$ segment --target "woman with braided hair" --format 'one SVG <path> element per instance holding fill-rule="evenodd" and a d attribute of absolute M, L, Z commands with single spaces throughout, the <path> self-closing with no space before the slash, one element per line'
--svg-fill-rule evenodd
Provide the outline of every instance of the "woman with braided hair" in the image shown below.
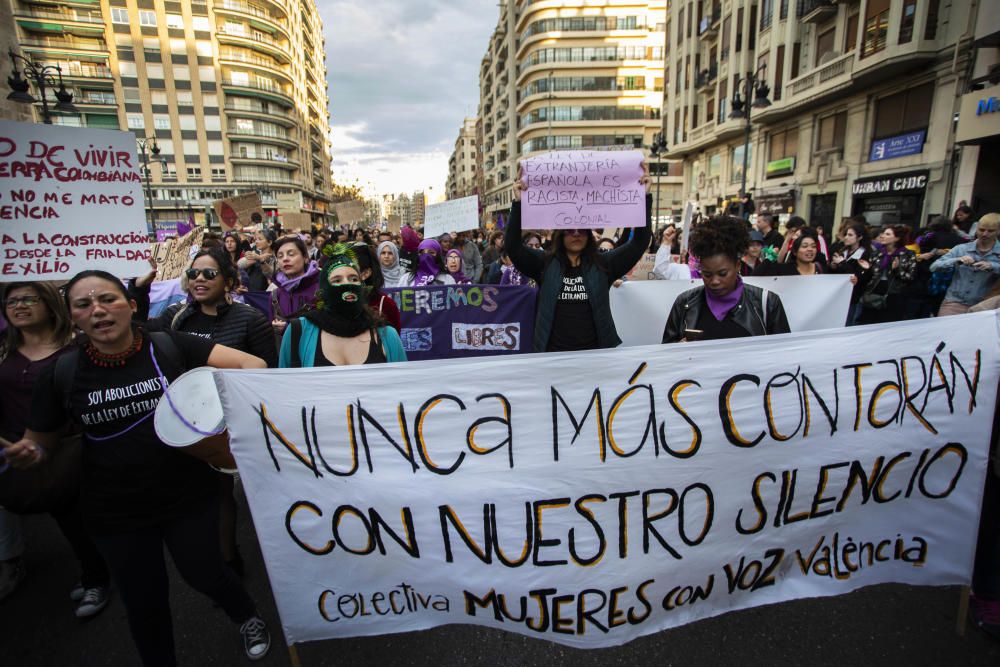
<path fill-rule="evenodd" d="M 692 230 L 689 251 L 700 259 L 700 272 L 704 285 L 687 291 L 677 297 L 669 314 L 662 339 L 662 343 L 668 343 L 764 335 L 790 332 L 789 325 L 779 296 L 770 291 L 743 283 L 740 273 L 740 260 L 749 246 L 749 233 L 743 220 L 730 216 L 718 216 Z"/>
<path fill-rule="evenodd" d="M 366 296 L 356 255 L 349 244 L 339 243 L 333 246 L 324 247 L 323 252 L 328 258 L 320 277 L 316 308 L 291 321 L 284 333 L 279 354 L 279 367 L 285 368 L 351 365 L 407 361 L 399 334 L 366 304 Z"/>

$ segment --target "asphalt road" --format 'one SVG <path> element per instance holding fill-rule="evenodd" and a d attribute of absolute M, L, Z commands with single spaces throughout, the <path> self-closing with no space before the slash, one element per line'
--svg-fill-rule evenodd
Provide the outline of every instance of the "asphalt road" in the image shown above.
<path fill-rule="evenodd" d="M 428 631 L 306 644 L 298 648 L 303 667 L 358 665 L 654 665 L 772 665 L 777 664 L 1000 665 L 1000 645 L 970 624 L 962 637 L 954 630 L 959 596 L 956 588 L 924 588 L 890 585 L 872 587 L 839 597 L 802 600 L 731 613 L 652 635 L 613 649 L 582 651 L 515 634 L 469 626 L 447 626 Z M 0 667 L 60 666 L 73 667 L 138 665 L 120 600 L 115 597 L 101 615 L 83 623 L 74 618 L 68 593 L 78 575 L 71 553 L 49 516 L 37 516 L 26 519 L 28 577 L 14 594 L 0 603 Z M 171 593 L 179 662 L 184 666 L 251 665 L 243 655 L 237 628 L 208 600 L 195 593 L 173 571 Z M 259 666 L 290 665 L 253 529 L 244 510 L 239 537 L 248 571 L 246 584 L 272 628 L 272 650 Z"/>

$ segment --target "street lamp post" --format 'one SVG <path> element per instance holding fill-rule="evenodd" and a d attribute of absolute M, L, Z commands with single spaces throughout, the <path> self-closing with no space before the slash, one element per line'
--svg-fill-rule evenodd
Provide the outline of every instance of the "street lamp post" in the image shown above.
<path fill-rule="evenodd" d="M 733 119 L 745 118 L 743 164 L 740 193 L 739 217 L 743 219 L 746 195 L 746 186 L 749 156 L 749 148 L 751 133 L 751 109 L 765 109 L 772 104 L 768 98 L 770 89 L 761 74 L 767 68 L 764 64 L 753 73 L 748 72 L 743 82 L 744 97 L 740 98 L 740 85 L 736 88 L 734 97 L 731 103 L 732 108 L 729 117 Z M 753 92 L 753 103 L 748 102 Z"/>
<path fill-rule="evenodd" d="M 12 64 L 12 72 L 8 79 L 8 84 L 12 91 L 7 97 L 8 100 L 21 103 L 33 104 L 37 101 L 29 91 L 32 82 L 37 86 L 42 107 L 43 124 L 53 124 L 46 89 L 52 87 L 57 101 L 52 110 L 68 113 L 78 113 L 78 109 L 72 104 L 73 94 L 66 89 L 62 79 L 61 67 L 57 65 L 39 65 L 10 49 L 9 54 Z M 24 73 L 18 69 L 19 62 Z"/>
<path fill-rule="evenodd" d="M 664 134 L 661 130 L 653 136 L 652 144 L 647 147 L 650 152 L 650 156 L 656 160 L 656 174 L 655 183 L 656 187 L 655 208 L 655 224 L 658 225 L 660 221 L 660 197 L 661 157 L 667 153 L 667 144 L 665 140 Z"/>
<path fill-rule="evenodd" d="M 151 186 L 151 175 L 149 167 L 149 154 L 151 153 L 154 161 L 158 161 L 162 164 L 166 161 L 160 155 L 161 150 L 157 144 L 154 136 L 147 138 L 137 138 L 136 141 L 139 151 L 143 167 L 146 195 L 148 204 L 147 217 L 147 225 L 150 235 L 155 234 L 155 221 L 153 215 L 153 201 Z"/>

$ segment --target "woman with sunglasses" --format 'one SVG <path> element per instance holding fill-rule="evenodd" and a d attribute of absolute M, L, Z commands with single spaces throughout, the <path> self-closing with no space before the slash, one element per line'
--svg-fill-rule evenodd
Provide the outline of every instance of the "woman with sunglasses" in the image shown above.
<path fill-rule="evenodd" d="M 188 295 L 187 301 L 173 304 L 151 323 L 149 328 L 190 333 L 263 359 L 269 368 L 277 367 L 277 346 L 272 328 L 266 317 L 257 309 L 249 305 L 232 301 L 232 295 L 238 285 L 238 278 L 235 265 L 228 260 L 228 253 L 214 249 L 199 251 L 181 278 L 181 286 Z M 220 495 L 220 536 L 223 559 L 241 577 L 244 572 L 244 565 L 236 543 L 237 506 L 234 497 L 235 478 L 228 474 L 219 473 Z"/>
<path fill-rule="evenodd" d="M 646 225 L 635 229 L 627 242 L 617 249 L 599 254 L 594 236 L 589 229 L 558 230 L 554 233 L 550 249 L 546 252 L 521 244 L 521 193 L 526 187 L 519 172 L 505 235 L 505 246 L 514 265 L 518 271 L 539 284 L 534 335 L 535 352 L 556 351 L 570 351 L 616 347 L 621 344 L 611 312 L 609 292 L 614 282 L 626 274 L 641 258 L 651 239 L 651 197 L 648 193 L 650 178 L 645 173 L 640 182 L 646 187 Z"/>
<path fill-rule="evenodd" d="M 55 284 L 48 282 L 9 283 L 3 293 L 3 317 L 7 325 L 4 339 L 0 346 L 0 436 L 9 442 L 19 441 L 26 430 L 33 389 L 41 374 L 68 350 L 72 337 L 72 326 Z M 89 618 L 103 610 L 108 600 L 110 577 L 105 562 L 85 530 L 79 504 L 79 476 L 74 475 L 64 480 L 68 485 L 59 494 L 43 501 L 54 503 L 45 509 L 55 520 L 74 553 L 82 571 L 80 581 L 70 593 L 70 599 L 78 603 L 74 614 L 79 618 Z M 23 547 L 20 537 L 20 518 L 10 515 L 7 520 L 9 536 L 0 535 L 0 545 L 13 542 L 15 553 L 5 553 L 0 547 L 0 599 L 11 593 L 26 573 L 20 558 Z M 5 499 L 8 494 L 16 496 L 25 484 L 32 485 L 38 479 L 19 470 L 8 470 L 0 476 L 0 504 L 15 508 L 18 498 Z M 0 470 L 7 463 L 0 457 Z"/>
<path fill-rule="evenodd" d="M 33 392 L 31 415 L 23 439 L 6 448 L 6 456 L 16 468 L 37 465 L 59 441 L 59 435 L 70 421 L 80 427 L 85 438 L 81 500 L 85 524 L 107 563 L 125 607 L 132 636 L 143 665 L 171 665 L 176 664 L 164 550 L 166 545 L 180 574 L 193 588 L 213 599 L 240 628 L 247 657 L 258 660 L 269 650 L 270 640 L 266 625 L 237 577 L 223 562 L 219 547 L 217 474 L 203 462 L 163 443 L 154 430 L 152 417 L 166 387 L 186 370 L 206 365 L 216 368 L 266 368 L 264 360 L 197 336 L 178 332 L 150 333 L 131 322 L 137 305 L 128 295 L 120 280 L 104 271 L 88 270 L 75 275 L 65 286 L 65 299 L 72 321 L 84 334 L 77 347 L 44 372 Z"/>

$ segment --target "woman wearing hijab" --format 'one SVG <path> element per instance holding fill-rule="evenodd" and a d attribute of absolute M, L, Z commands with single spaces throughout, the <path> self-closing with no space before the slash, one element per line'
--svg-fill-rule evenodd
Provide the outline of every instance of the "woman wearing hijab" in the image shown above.
<path fill-rule="evenodd" d="M 405 275 L 405 273 L 400 263 L 399 251 L 396 245 L 390 241 L 385 241 L 379 244 L 377 251 L 380 268 L 384 282 L 384 286 L 389 288 L 399 286 Z"/>
<path fill-rule="evenodd" d="M 337 366 L 407 361 L 401 340 L 395 330 L 366 305 L 360 269 L 352 248 L 346 244 L 338 244 L 324 250 L 329 258 L 321 274 L 319 297 L 315 309 L 292 321 L 284 333 L 279 354 L 279 366 L 283 368 Z"/>
<path fill-rule="evenodd" d="M 436 240 L 430 239 L 421 242 L 418 247 L 418 260 L 415 270 L 404 278 L 403 285 L 410 286 L 443 285 L 455 284 L 454 279 L 442 269 L 439 258 L 443 255 L 441 246 Z"/>
<path fill-rule="evenodd" d="M 473 284 L 472 280 L 464 274 L 464 260 L 462 251 L 454 248 L 447 252 L 445 263 L 447 272 L 452 278 L 456 284 Z"/>

